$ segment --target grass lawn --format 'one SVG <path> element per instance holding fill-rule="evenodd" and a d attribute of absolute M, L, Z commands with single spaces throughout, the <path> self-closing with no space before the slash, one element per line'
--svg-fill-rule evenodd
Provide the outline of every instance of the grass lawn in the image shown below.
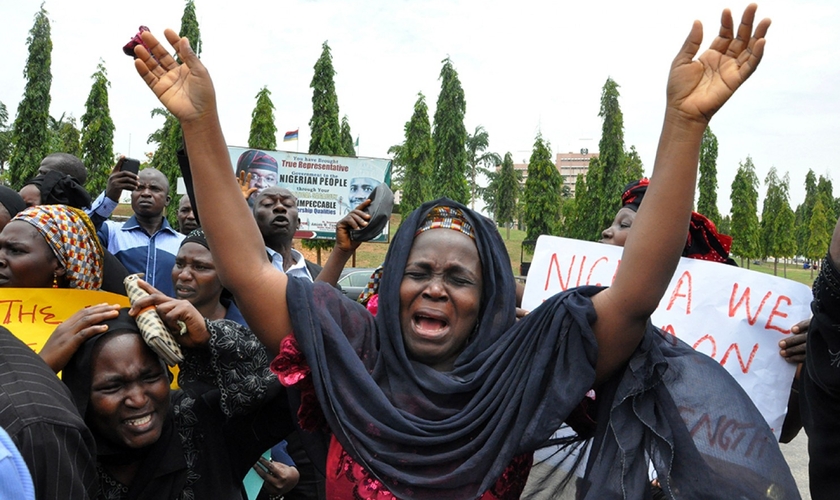
<path fill-rule="evenodd" d="M 818 271 L 816 271 L 802 269 L 802 264 L 787 264 L 787 278 L 804 284 L 811 287 Z M 761 272 L 767 274 L 773 275 L 774 266 L 773 262 L 763 262 L 759 264 L 750 263 L 750 270 Z M 784 265 L 780 263 L 778 266 L 778 277 L 785 277 Z M 740 266 L 740 259 L 735 259 Z M 746 268 L 746 259 L 745 266 Z"/>

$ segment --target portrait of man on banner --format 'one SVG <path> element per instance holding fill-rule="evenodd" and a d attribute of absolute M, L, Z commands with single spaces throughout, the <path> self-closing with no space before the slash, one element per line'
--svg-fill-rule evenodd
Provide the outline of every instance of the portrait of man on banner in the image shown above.
<path fill-rule="evenodd" d="M 248 188 L 256 188 L 256 191 L 251 194 L 248 199 L 248 203 L 252 206 L 257 197 L 265 189 L 277 184 L 278 168 L 278 163 L 276 159 L 263 151 L 249 149 L 240 155 L 237 164 L 236 174 L 239 178 L 241 171 L 250 176 Z"/>

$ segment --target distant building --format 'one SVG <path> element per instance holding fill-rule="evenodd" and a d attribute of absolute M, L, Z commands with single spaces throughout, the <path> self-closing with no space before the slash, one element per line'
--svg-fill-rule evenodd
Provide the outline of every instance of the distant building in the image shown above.
<path fill-rule="evenodd" d="M 598 153 L 589 153 L 587 149 L 581 149 L 580 153 L 559 153 L 556 155 L 555 166 L 563 178 L 564 185 L 569 187 L 572 196 L 575 196 L 575 187 L 578 174 L 586 175 L 588 171 L 591 158 L 598 158 Z M 522 188 L 527 178 L 528 163 L 514 163 L 514 169 L 522 173 Z"/>
<path fill-rule="evenodd" d="M 578 175 L 586 176 L 591 159 L 598 157 L 598 153 L 589 153 L 587 149 L 581 149 L 579 153 L 558 153 L 556 156 L 556 165 L 564 180 L 564 185 L 569 187 L 572 196 L 575 195 L 576 180 Z"/>

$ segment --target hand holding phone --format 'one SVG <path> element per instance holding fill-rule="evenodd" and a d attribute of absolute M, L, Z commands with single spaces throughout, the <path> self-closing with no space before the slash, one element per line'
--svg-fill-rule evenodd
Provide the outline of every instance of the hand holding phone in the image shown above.
<path fill-rule="evenodd" d="M 139 173 L 140 161 L 132 158 L 123 157 L 121 160 L 120 171 L 129 172 L 133 172 L 135 175 Z"/>
<path fill-rule="evenodd" d="M 105 193 L 107 197 L 118 203 L 123 190 L 132 191 L 137 188 L 139 167 L 140 164 L 138 160 L 121 156 L 114 167 L 112 172 L 108 179 Z"/>

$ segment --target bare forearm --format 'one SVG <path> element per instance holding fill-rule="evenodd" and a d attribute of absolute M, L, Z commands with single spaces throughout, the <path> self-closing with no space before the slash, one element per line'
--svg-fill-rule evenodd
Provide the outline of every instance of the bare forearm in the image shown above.
<path fill-rule="evenodd" d="M 341 273 L 352 255 L 352 252 L 347 252 L 335 246 L 321 272 L 320 272 L 315 281 L 326 282 L 333 286 L 336 286 Z"/>
<path fill-rule="evenodd" d="M 291 330 L 285 294 L 287 276 L 272 267 L 266 256 L 263 240 L 234 176 L 225 141 L 215 112 L 211 117 L 199 121 L 182 124 L 186 144 L 190 152 L 191 165 L 194 172 L 194 186 L 196 201 L 202 215 L 202 223 L 221 281 L 234 295 L 240 308 L 257 337 L 268 347 L 276 353 L 280 340 Z"/>
<path fill-rule="evenodd" d="M 601 382 L 626 361 L 643 337 L 648 319 L 658 305 L 677 266 L 685 241 L 692 205 L 700 143 L 705 125 L 666 112 L 665 120 L 650 185 L 625 246 L 621 264 L 612 287 L 592 298 L 599 317 L 593 327 L 599 347 L 599 355 L 596 367 L 596 380 Z"/>
<path fill-rule="evenodd" d="M 635 220 L 624 250 L 621 267 L 618 272 L 613 287 L 619 301 L 632 315 L 645 319 L 655 310 L 675 270 L 685 243 L 693 201 L 700 144 L 706 124 L 685 118 L 673 112 L 666 112 L 665 119 L 649 188 Z"/>
<path fill-rule="evenodd" d="M 251 222 L 253 217 L 247 204 L 242 197 L 234 176 L 226 145 L 217 116 L 213 116 L 193 123 L 182 123 L 185 141 L 190 152 L 191 167 L 194 172 L 194 185 L 196 200 L 202 214 L 202 225 L 205 230 L 222 282 L 235 293 L 237 288 L 249 285 L 253 274 L 245 276 L 241 270 L 256 270 L 266 261 L 263 240 L 255 224 Z"/>

